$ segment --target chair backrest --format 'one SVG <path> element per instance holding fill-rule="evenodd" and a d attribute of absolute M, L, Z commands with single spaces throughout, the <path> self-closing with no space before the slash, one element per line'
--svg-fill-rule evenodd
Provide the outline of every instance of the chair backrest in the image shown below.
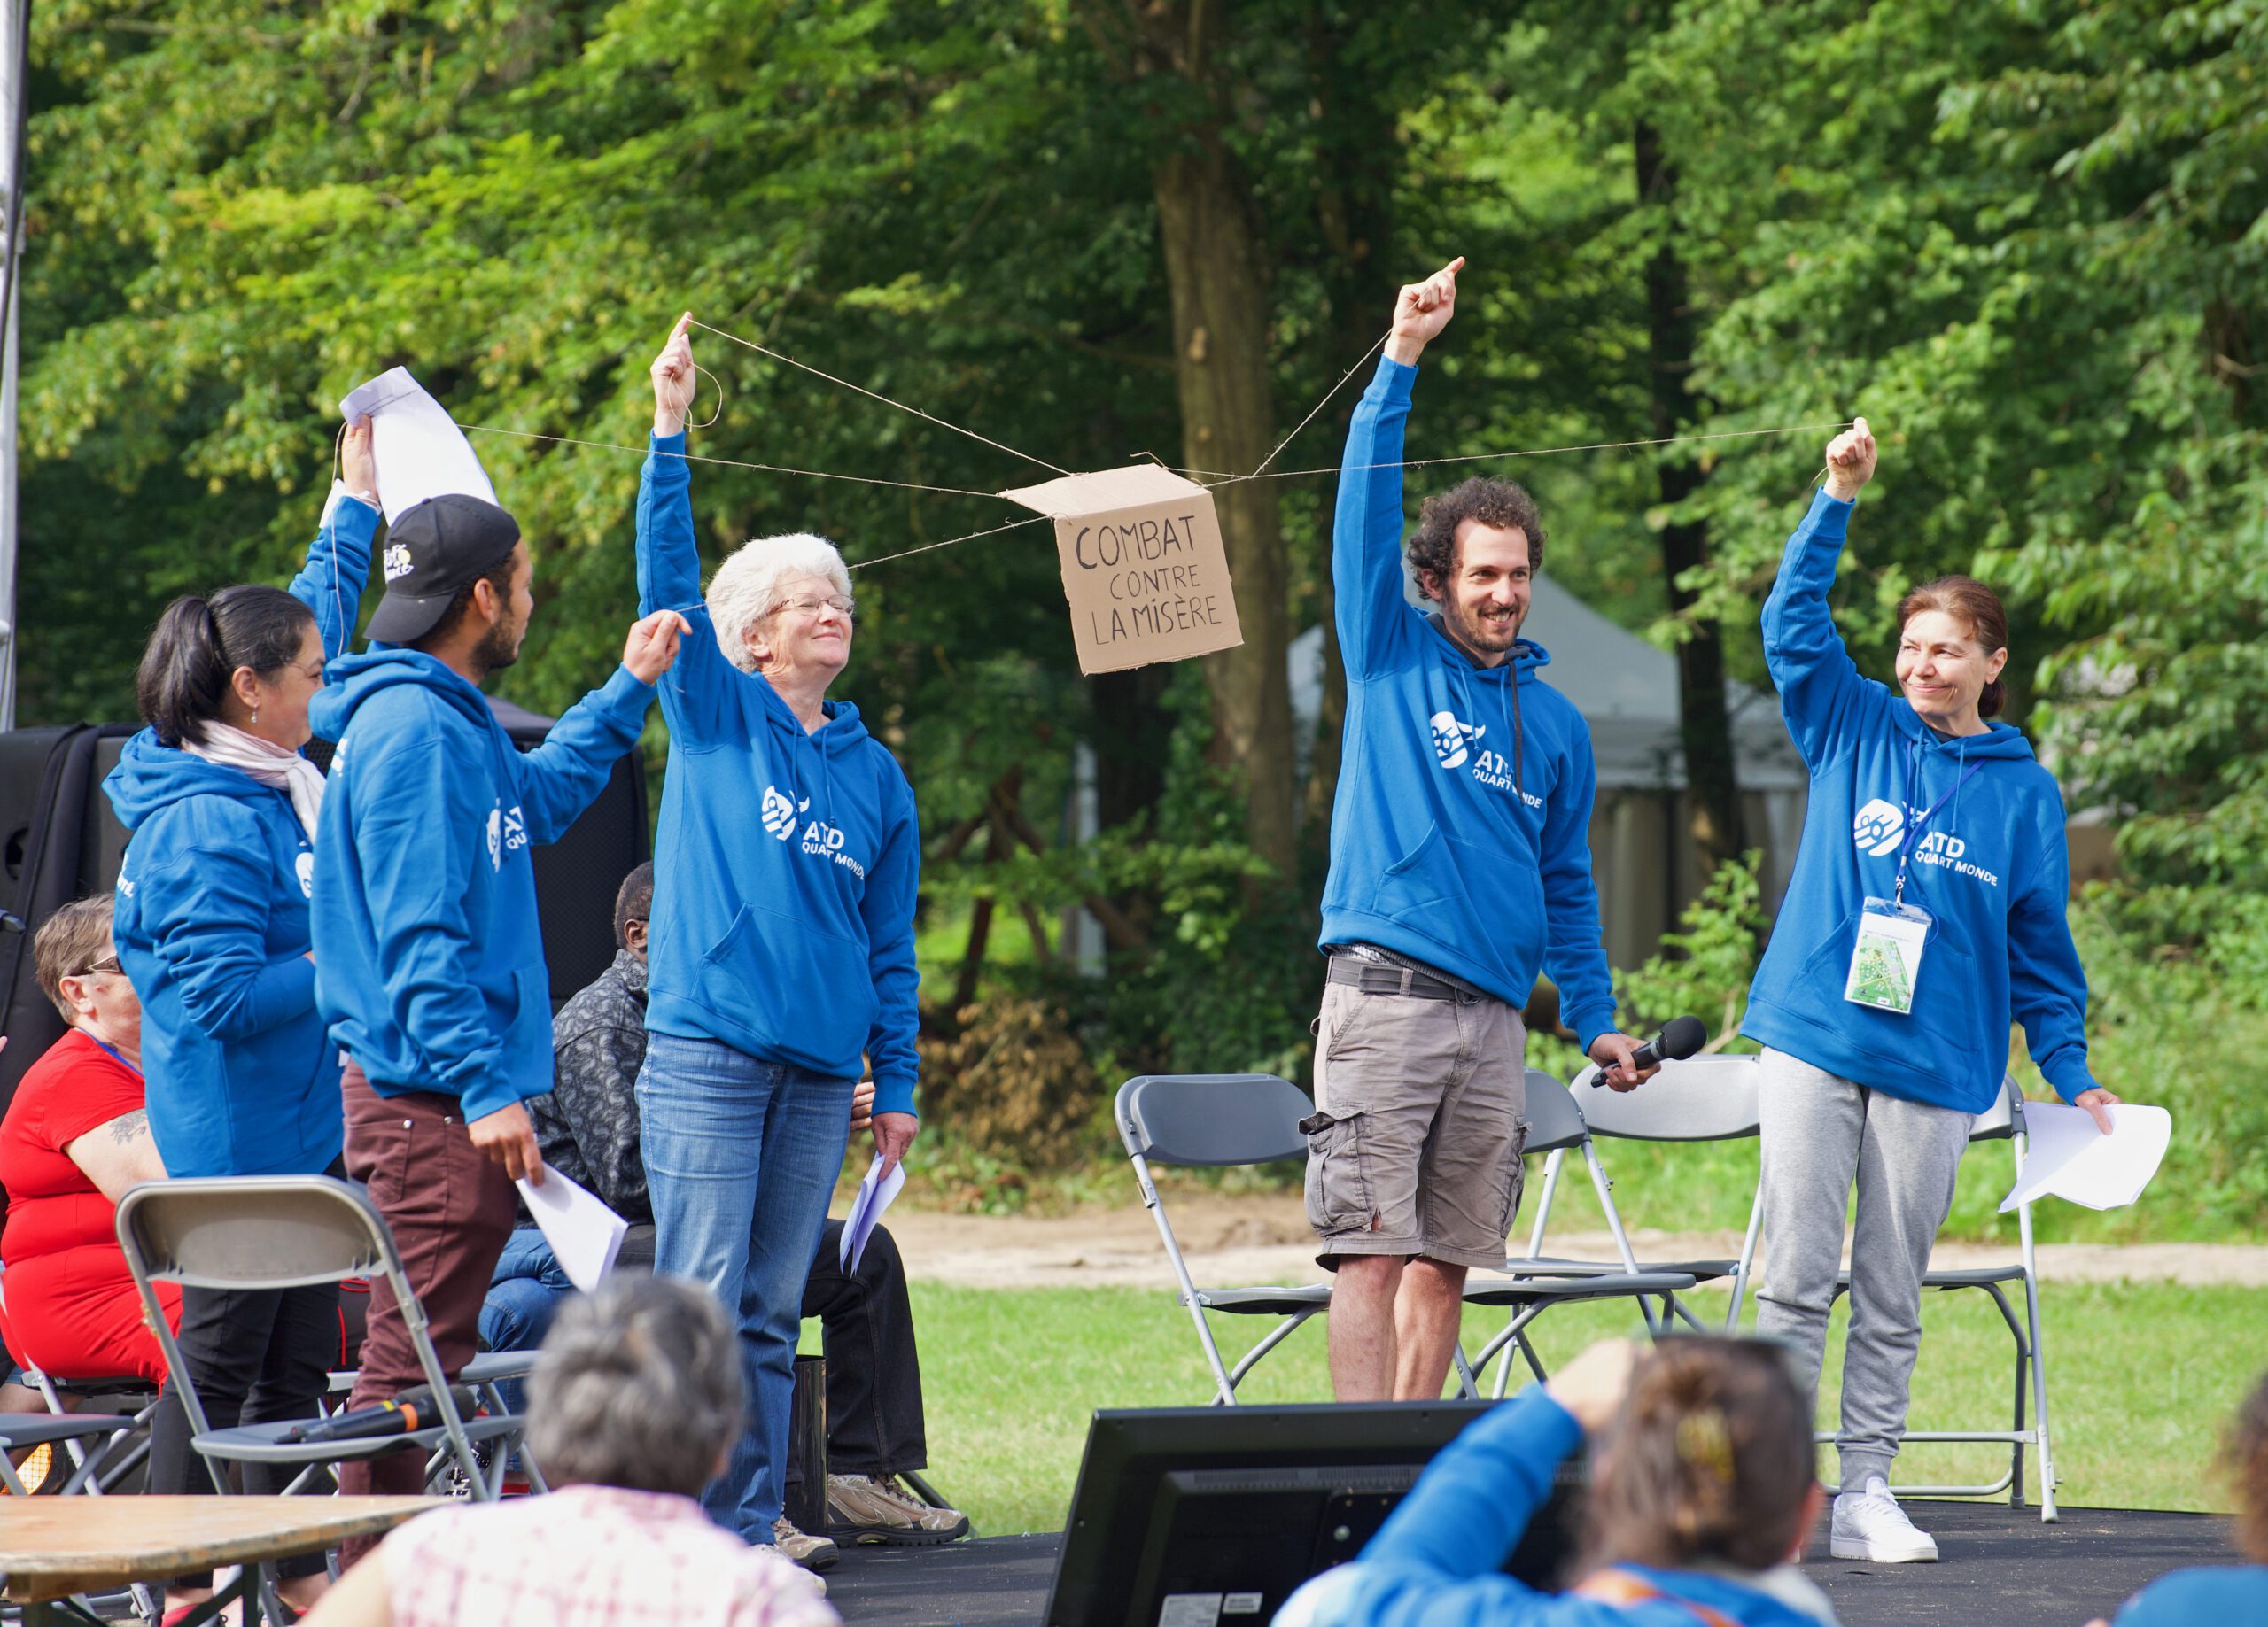
<path fill-rule="evenodd" d="M 1987 1111 L 1976 1116 L 1969 1138 L 1969 1142 L 2009 1139 L 2023 1130 L 2022 1115 L 2023 1097 L 2014 1081 L 2004 1074 L 1998 1099 Z"/>
<path fill-rule="evenodd" d="M 1314 1111 L 1307 1094 L 1283 1079 L 1268 1073 L 1214 1075 L 1146 1075 L 1127 1080 L 1115 1096 L 1115 1118 L 1130 1156 L 1180 1166 L 1237 1166 L 1306 1158 L 1309 1144 L 1299 1123 Z"/>
<path fill-rule="evenodd" d="M 117 1232 L 129 1265 L 148 1278 L 211 1289 L 277 1289 L 336 1281 L 351 1276 L 399 1274 L 400 1267 L 390 1230 L 361 1187 L 324 1176 L 196 1178 L 140 1183 L 120 1197 L 116 1212 Z"/>
<path fill-rule="evenodd" d="M 1581 1146 L 1590 1135 L 1584 1113 L 1566 1088 L 1545 1071 L 1531 1067 L 1525 1070 L 1525 1115 L 1530 1127 L 1524 1151 L 1530 1154 L 1545 1153 Z"/>
<path fill-rule="evenodd" d="M 1658 1074 L 1629 1092 L 1618 1092 L 1595 1083 L 1601 1070 L 1592 1065 L 1578 1075 L 1572 1088 L 1593 1135 L 1659 1142 L 1696 1142 L 1756 1136 L 1759 1129 L 1759 1086 L 1755 1057 L 1748 1056 L 1709 1056 L 1665 1063 Z"/>

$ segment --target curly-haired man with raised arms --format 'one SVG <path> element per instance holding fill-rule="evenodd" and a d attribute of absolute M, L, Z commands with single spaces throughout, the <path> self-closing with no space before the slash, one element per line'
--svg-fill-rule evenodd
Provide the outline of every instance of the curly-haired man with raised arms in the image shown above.
<path fill-rule="evenodd" d="M 1523 1009 L 1541 970 L 1557 983 L 1565 1019 L 1617 1089 L 1635 1086 L 1634 1042 L 1618 1033 L 1587 843 L 1596 779 L 1588 732 L 1575 707 L 1541 679 L 1549 654 L 1519 636 L 1545 535 L 1534 500 L 1516 484 L 1473 479 L 1427 502 L 1406 554 L 1430 611 L 1404 600 L 1402 436 L 1419 354 L 1453 314 L 1460 260 L 1400 293 L 1386 354 L 1350 424 L 1336 510 L 1332 564 L 1348 700 L 1320 940 L 1330 963 L 1318 1031 L 1307 1204 L 1325 1267 L 1337 1272 L 1329 1321 L 1333 1390 L 1340 1400 L 1438 1398 L 1453 1354 L 1466 1272 L 1501 1264 L 1518 1193 L 1525 1104 Z"/>

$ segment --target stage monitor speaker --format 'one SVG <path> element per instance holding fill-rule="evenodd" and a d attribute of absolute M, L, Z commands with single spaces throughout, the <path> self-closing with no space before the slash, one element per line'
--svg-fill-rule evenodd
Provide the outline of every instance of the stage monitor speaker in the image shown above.
<path fill-rule="evenodd" d="M 1441 1448 L 1489 1406 L 1487 1401 L 1429 1404 L 1311 1405 L 1099 1411 L 1095 1414 L 1045 1613 L 1044 1627 L 1264 1627 L 1302 1581 L 1356 1556 Z M 1570 1467 L 1503 1569 L 1540 1589 L 1557 1590 L 1574 1552 L 1580 1471 Z"/>

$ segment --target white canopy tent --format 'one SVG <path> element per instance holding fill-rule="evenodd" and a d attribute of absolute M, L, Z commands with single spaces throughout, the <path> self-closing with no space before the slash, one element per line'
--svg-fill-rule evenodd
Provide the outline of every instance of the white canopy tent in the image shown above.
<path fill-rule="evenodd" d="M 1599 787 L 1590 837 L 1610 960 L 1630 966 L 1650 956 L 1704 882 L 1685 819 L 1678 678 L 1674 657 L 1594 611 L 1550 577 L 1537 577 L 1524 633 L 1552 654 L 1544 678 L 1581 711 L 1591 731 Z M 1763 848 L 1766 903 L 1775 907 L 1787 881 L 1801 826 L 1807 779 L 1771 693 L 1734 682 L 1728 685 L 1745 845 Z M 1296 739 L 1313 739 L 1322 696 L 1322 628 L 1317 625 L 1294 639 L 1288 657 Z"/>

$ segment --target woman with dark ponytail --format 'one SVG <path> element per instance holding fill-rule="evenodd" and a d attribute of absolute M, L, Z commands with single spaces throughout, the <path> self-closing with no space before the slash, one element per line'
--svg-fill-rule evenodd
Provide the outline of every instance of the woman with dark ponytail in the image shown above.
<path fill-rule="evenodd" d="M 341 470 L 305 564 L 288 589 L 246 584 L 174 601 L 157 622 L 136 677 L 137 706 L 148 727 L 130 740 L 104 788 L 132 837 L 117 883 L 114 942 L 144 1007 L 143 1053 L 151 1131 L 171 1177 L 340 1173 L 343 1119 L 338 1059 L 316 1009 L 308 914 L 323 776 L 300 752 L 310 737 L 308 702 L 352 634 L 379 515 L 369 423 L 345 431 Z M 340 1346 L 336 1287 L 246 1294 L 185 1289 L 178 1342 L 212 1428 L 314 1415 Z M 161 1408 L 153 1422 L 149 1489 L 167 1493 L 214 1491 L 178 1403 Z M 285 1600 L 305 1609 L 323 1586 L 322 1557 L 284 1564 Z M 172 1615 L 209 1592 L 209 1577 L 182 1577 L 171 1595 Z M 286 1476 L 247 1466 L 246 1491 L 282 1491 Z"/>
<path fill-rule="evenodd" d="M 1790 883 L 1741 1029 L 1759 1042 L 1764 1268 L 1757 1328 L 1793 1349 L 1806 1391 L 1818 1383 L 1852 1185 L 1857 1196 L 1831 1554 L 1880 1563 L 1936 1560 L 1935 1542 L 1913 1526 L 1887 1484 L 1903 1431 L 1919 1342 L 1922 1281 L 1976 1115 L 1993 1108 L 2003 1087 L 2012 1021 L 2023 1025 L 2032 1058 L 2051 1087 L 2109 1131 L 2116 1097 L 2090 1074 L 2085 1025 L 2088 988 L 2066 918 L 2070 879 L 2063 805 L 2057 785 L 2018 730 L 1992 720 L 2005 703 L 2008 617 L 1992 591 L 1969 577 L 1944 577 L 1912 592 L 1899 606 L 1895 689 L 1862 678 L 1837 633 L 1829 603 L 1855 499 L 1875 470 L 1876 443 L 1862 418 L 1828 447 L 1829 478 L 1787 546 L 1762 618 L 1765 651 L 1790 732 L 1810 771 L 1806 825 Z"/>
<path fill-rule="evenodd" d="M 1836 1621 L 1827 1598 L 1794 1566 L 1824 1500 L 1814 1472 L 1809 1411 L 1778 1347 L 1759 1341 L 1681 1336 L 1646 1350 L 1624 1341 L 1605 1341 L 1472 1424 L 1438 1456 L 1356 1561 L 1319 1576 L 1293 1594 L 1276 1617 L 1277 1627 L 1815 1627 Z M 1566 1592 L 1542 1592 L 1501 1570 L 1551 1491 L 1558 1466 L 1581 1450 L 1588 1437 L 1591 1463 L 1582 1546 Z"/>

